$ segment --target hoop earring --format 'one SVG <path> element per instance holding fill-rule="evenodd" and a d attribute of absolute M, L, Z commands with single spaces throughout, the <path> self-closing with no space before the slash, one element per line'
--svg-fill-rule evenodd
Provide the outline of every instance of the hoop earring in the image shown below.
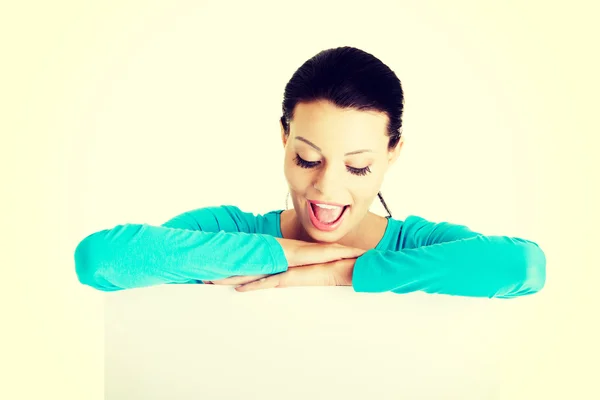
<path fill-rule="evenodd" d="M 288 204 L 288 198 L 290 194 L 289 191 L 288 191 L 286 195 L 285 202 L 286 210 L 288 210 L 289 209 Z"/>

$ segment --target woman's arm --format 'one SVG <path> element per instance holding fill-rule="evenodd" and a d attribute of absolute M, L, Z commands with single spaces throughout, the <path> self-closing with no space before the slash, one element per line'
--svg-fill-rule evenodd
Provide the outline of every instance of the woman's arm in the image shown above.
<path fill-rule="evenodd" d="M 193 216 L 187 213 L 181 214 L 161 226 L 154 226 L 146 224 L 126 224 L 94 233 L 84 238 L 76 248 L 74 257 L 77 276 L 82 283 L 103 291 L 112 291 L 170 283 L 198 283 L 202 280 L 222 279 L 234 275 L 273 274 L 287 270 L 288 265 L 282 247 L 272 235 L 251 233 L 253 227 L 240 215 L 235 214 L 235 208 L 219 209 L 227 212 L 230 217 L 213 207 L 204 212 L 195 211 Z M 202 231 L 202 227 L 209 227 L 217 232 Z M 248 230 L 242 232 L 234 230 Z"/>
<path fill-rule="evenodd" d="M 536 243 L 524 239 L 505 236 L 487 236 L 472 231 L 465 226 L 446 223 L 434 223 L 417 216 L 411 216 L 404 222 L 403 231 L 399 241 L 401 249 L 395 250 L 370 250 L 356 260 L 351 281 L 356 292 L 383 292 L 406 293 L 415 291 L 464 296 L 510 298 L 538 292 L 544 286 L 546 277 L 546 258 L 544 253 Z"/>

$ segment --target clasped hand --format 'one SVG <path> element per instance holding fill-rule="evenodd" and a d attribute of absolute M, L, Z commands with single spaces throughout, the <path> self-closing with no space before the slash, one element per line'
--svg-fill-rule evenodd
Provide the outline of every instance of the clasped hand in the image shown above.
<path fill-rule="evenodd" d="M 208 284 L 223 285 L 236 285 L 235 290 L 239 292 L 271 288 L 282 288 L 298 286 L 351 286 L 354 266 L 357 258 L 363 254 L 366 250 L 335 244 L 326 244 L 312 243 L 289 239 L 276 238 L 282 247 L 288 263 L 288 270 L 280 273 L 245 276 L 234 276 L 223 279 L 203 282 Z"/>

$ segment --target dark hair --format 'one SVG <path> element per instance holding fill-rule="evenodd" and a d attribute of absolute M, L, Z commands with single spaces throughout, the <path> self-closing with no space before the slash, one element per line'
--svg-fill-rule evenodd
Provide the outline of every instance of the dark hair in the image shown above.
<path fill-rule="evenodd" d="M 320 100 L 326 100 L 341 108 L 350 108 L 362 111 L 377 111 L 385 113 L 388 117 L 387 133 L 389 137 L 388 150 L 393 149 L 399 142 L 402 132 L 402 116 L 404 105 L 404 96 L 400 81 L 394 72 L 376 57 L 362 50 L 353 47 L 345 46 L 321 51 L 299 67 L 285 87 L 282 108 L 283 114 L 280 119 L 287 137 L 290 132 L 289 122 L 293 120 L 295 107 L 299 103 L 307 103 Z M 378 197 L 391 218 L 391 214 L 380 192 Z"/>

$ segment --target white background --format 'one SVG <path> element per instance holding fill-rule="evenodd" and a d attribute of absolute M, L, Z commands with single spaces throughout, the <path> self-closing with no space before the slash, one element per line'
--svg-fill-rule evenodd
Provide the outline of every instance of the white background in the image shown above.
<path fill-rule="evenodd" d="M 102 399 L 104 387 L 104 307 L 122 301 L 124 312 L 149 312 L 165 295 L 176 313 L 156 311 L 165 323 L 128 321 L 132 333 L 159 325 L 154 337 L 180 346 L 191 341 L 190 332 L 166 331 L 168 326 L 188 327 L 202 344 L 209 338 L 190 319 L 210 315 L 213 333 L 224 342 L 212 340 L 209 355 L 218 364 L 217 354 L 240 368 L 226 341 L 238 335 L 227 315 L 241 310 L 230 305 L 232 301 L 255 314 L 244 317 L 258 339 L 272 328 L 274 311 L 284 302 L 300 314 L 321 316 L 327 308 L 327 343 L 355 324 L 354 307 L 377 329 L 365 327 L 366 341 L 376 343 L 382 334 L 388 344 L 397 341 L 396 354 L 404 354 L 408 338 L 423 352 L 443 329 L 455 328 L 449 347 L 437 346 L 440 365 L 450 365 L 457 346 L 471 346 L 490 332 L 473 330 L 478 325 L 468 310 L 496 328 L 496 348 L 481 344 L 482 357 L 498 357 L 489 385 L 497 385 L 496 399 L 593 398 L 598 331 L 595 289 L 599 263 L 592 251 L 598 239 L 598 180 L 597 69 L 592 2 L 574 1 L 561 5 L 539 2 L 441 1 L 357 3 L 334 1 L 220 3 L 184 1 L 158 2 L 124 1 L 86 3 L 66 2 L 20 2 L 0 9 L 2 146 L 4 248 L 2 252 L 3 279 L 2 398 Z M 213 287 L 159 288 L 111 296 L 77 284 L 72 256 L 77 243 L 89 233 L 125 222 L 160 224 L 180 212 L 208 205 L 233 204 L 258 214 L 283 207 L 287 189 L 282 172 L 283 155 L 278 128 L 284 86 L 297 67 L 320 50 L 347 44 L 371 52 L 397 72 L 405 91 L 404 145 L 401 157 L 386 178 L 381 190 L 396 219 L 414 213 L 430 220 L 460 223 L 485 233 L 524 237 L 539 243 L 547 255 L 548 282 L 542 292 L 530 298 L 497 304 L 415 296 L 354 297 L 348 288 L 315 288 L 244 295 Z M 378 358 L 376 370 L 393 377 L 395 369 L 424 377 L 424 360 L 427 355 L 415 352 L 406 360 Z M 306 325 L 280 314 L 278 329 L 288 330 L 290 344 L 308 334 L 315 339 L 311 354 L 330 354 L 316 330 L 290 331 Z M 246 383 L 272 376 L 278 364 L 244 361 L 253 370 Z M 347 348 L 335 350 L 360 371 L 372 360 L 355 355 L 349 342 L 339 336 Z M 178 367 L 162 341 L 159 355 L 173 373 L 190 373 L 185 363 Z M 214 377 L 206 398 L 227 398 L 223 377 Z M 339 385 L 339 397 L 353 398 L 357 371 L 347 386 Z M 389 318 L 396 308 L 411 321 L 407 332 L 401 321 Z M 280 362 L 285 363 L 285 341 L 274 337 Z M 426 312 L 445 309 L 456 318 L 453 326 L 444 314 Z M 125 331 L 111 343 L 117 347 L 130 338 Z M 454 364 L 464 379 L 470 371 Z M 432 329 L 420 336 L 419 323 Z M 343 382 L 347 371 L 331 375 Z M 298 366 L 309 372 L 312 364 L 307 361 Z M 426 383 L 444 385 L 442 376 Z M 365 317 L 366 307 L 381 311 Z M 380 204 L 373 204 L 373 211 L 384 214 Z"/>

